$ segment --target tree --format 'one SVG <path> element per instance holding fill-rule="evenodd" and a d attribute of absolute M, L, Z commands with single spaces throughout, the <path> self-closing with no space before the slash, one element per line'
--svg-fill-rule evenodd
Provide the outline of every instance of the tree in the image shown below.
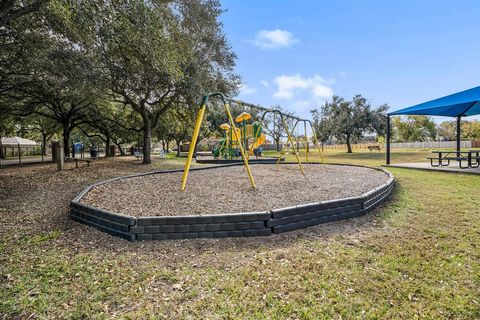
<path fill-rule="evenodd" d="M 0 27 L 0 110 L 10 108 L 14 105 L 18 106 L 19 98 L 11 95 L 24 87 L 34 83 L 32 78 L 35 74 L 36 60 L 40 57 L 42 57 L 51 45 L 44 23 L 43 14 L 35 12 L 30 20 L 26 17 L 18 18 L 10 21 L 8 26 Z M 3 14 L 8 14 L 16 4 L 8 0 L 5 6 L 13 6 L 10 9 L 4 8 Z"/>
<path fill-rule="evenodd" d="M 267 135 L 271 136 L 276 146 L 276 151 L 281 151 L 280 144 L 282 138 L 286 138 L 287 136 L 285 129 L 280 116 L 276 113 L 268 113 L 264 119 L 264 126 L 265 126 L 264 130 L 266 131 Z M 280 111 L 285 115 L 293 117 L 294 113 L 277 105 L 272 108 Z M 294 123 L 291 118 L 284 118 L 289 128 L 287 129 L 291 130 Z"/>
<path fill-rule="evenodd" d="M 190 147 L 194 147 L 196 143 L 191 141 L 192 136 L 195 122 L 196 112 L 196 108 L 179 107 L 168 109 L 166 116 L 162 120 L 164 127 L 168 127 L 167 132 L 167 138 L 174 141 L 177 148 L 177 152 L 176 156 L 180 156 L 180 149 L 182 141 L 190 141 Z"/>
<path fill-rule="evenodd" d="M 436 136 L 437 136 L 436 125 L 435 123 L 430 117 L 421 115 L 409 115 L 403 119 L 400 117 L 395 117 L 392 122 L 395 134 L 395 141 L 406 142 L 422 141 L 435 140 Z"/>
<path fill-rule="evenodd" d="M 82 1 L 64 6 L 59 5 L 59 16 L 63 17 L 60 24 L 72 39 L 76 40 L 86 51 L 94 52 L 104 67 L 110 87 L 112 100 L 124 104 L 140 115 L 142 121 L 143 141 L 143 163 L 147 164 L 151 162 L 151 132 L 156 129 L 163 114 L 172 106 L 192 102 L 198 103 L 203 93 L 220 89 L 228 91 L 235 86 L 236 77 L 233 73 L 235 57 L 227 41 L 218 18 L 222 11 L 218 2 L 213 0 L 189 0 L 172 2 L 135 0 L 127 2 L 108 2 L 100 4 Z"/>
<path fill-rule="evenodd" d="M 366 99 L 360 95 L 353 96 L 352 101 L 348 101 L 341 97 L 337 96 L 333 96 L 331 101 L 326 101 L 321 110 L 313 110 L 313 113 L 323 114 L 325 121 L 325 131 L 339 140 L 346 143 L 348 153 L 352 153 L 351 142 L 359 141 L 365 133 L 376 133 L 382 136 L 385 132 L 386 114 L 388 107 L 387 103 L 374 109 Z"/>
<path fill-rule="evenodd" d="M 462 137 L 466 139 L 476 140 L 480 140 L 480 121 L 476 120 L 472 121 L 463 121 L 461 126 L 462 132 Z"/>
<path fill-rule="evenodd" d="M 3 0 L 0 4 L 0 26 L 5 26 L 9 24 L 13 21 L 31 13 L 39 10 L 42 6 L 44 4 L 48 2 L 48 0 L 21 1 L 9 0 Z"/>
<path fill-rule="evenodd" d="M 87 114 L 85 114 L 85 124 L 79 127 L 85 136 L 90 138 L 97 137 L 105 144 L 106 152 L 106 156 L 115 156 L 110 153 L 110 147 L 112 143 L 119 148 L 121 154 L 124 155 L 125 153 L 121 145 L 127 143 L 135 143 L 141 139 L 139 135 L 139 130 L 134 129 L 140 121 L 137 114 L 133 114 L 126 108 L 122 105 L 117 104 L 106 101 L 101 101 L 88 110 Z"/>
<path fill-rule="evenodd" d="M 448 141 L 454 141 L 456 138 L 456 121 L 445 121 L 441 123 L 440 123 L 437 128 L 437 132 L 438 136 Z"/>
<path fill-rule="evenodd" d="M 5 37 L 2 37 L 2 44 L 5 49 L 1 51 L 2 58 L 9 58 L 9 63 L 0 63 L 0 86 L 2 94 L 2 107 L 6 104 L 12 104 L 12 114 L 18 117 L 23 117 L 35 114 L 57 121 L 62 127 L 66 155 L 69 156 L 69 147 L 70 133 L 74 128 L 83 123 L 85 111 L 94 104 L 103 86 L 100 82 L 100 78 L 93 59 L 81 47 L 77 46 L 55 28 L 55 14 L 51 7 L 47 6 L 44 10 L 32 13 L 33 19 L 20 19 L 11 25 Z"/>
<path fill-rule="evenodd" d="M 21 89 L 17 94 L 18 98 L 23 100 L 26 107 L 21 110 L 21 114 L 37 114 L 56 121 L 61 125 L 63 133 L 63 142 L 66 156 L 70 155 L 70 135 L 73 129 L 86 122 L 86 115 L 89 109 L 94 106 L 98 97 L 101 86 L 95 78 L 95 72 L 94 67 L 89 59 L 75 49 L 62 45 L 49 51 L 46 57 L 38 63 L 36 82 Z"/>
<path fill-rule="evenodd" d="M 7 110 L 8 109 L 3 109 L 3 111 L 0 107 L 0 140 L 2 139 L 1 138 L 7 135 L 9 135 L 15 132 L 15 123 L 14 119 Z M 3 149 L 4 148 L 0 148 L 0 158 L 4 158 Z"/>
<path fill-rule="evenodd" d="M 325 117 L 325 116 L 322 111 L 322 109 L 318 110 L 319 109 L 313 109 L 315 110 L 311 110 L 311 112 L 313 120 L 313 127 L 317 136 L 318 142 L 319 140 L 322 144 L 322 149 L 324 144 L 327 142 L 331 135 L 330 128 L 329 130 L 328 122 Z"/>
<path fill-rule="evenodd" d="M 61 131 L 58 123 L 48 118 L 32 114 L 30 116 L 18 119 L 17 122 L 21 124 L 21 129 L 19 130 L 27 136 L 27 137 L 36 141 L 41 141 L 42 149 L 42 154 L 47 156 L 47 144 L 57 133 Z"/>
<path fill-rule="evenodd" d="M 115 124 L 125 124 L 121 129 L 129 128 L 143 133 L 144 163 L 150 163 L 151 132 L 158 124 L 162 115 L 172 106 L 197 104 L 205 92 L 218 91 L 232 95 L 238 86 L 238 78 L 233 71 L 236 56 L 228 43 L 218 19 L 222 11 L 219 2 L 215 0 L 202 0 L 154 1 L 138 0 L 126 2 L 108 2 L 51 0 L 31 19 L 9 19 L 9 29 L 2 29 L 0 60 L 0 103 L 2 107 L 13 102 L 16 106 L 15 115 L 37 114 L 57 121 L 62 125 L 65 148 L 68 156 L 71 131 L 78 127 L 99 132 L 106 127 L 97 120 L 90 122 L 90 109 L 102 105 L 102 101 L 106 96 L 112 101 L 130 109 L 141 122 L 113 118 Z M 17 3 L 7 0 L 0 14 L 6 16 L 32 3 L 28 1 Z M 111 133 L 103 132 L 102 136 L 108 140 Z"/>

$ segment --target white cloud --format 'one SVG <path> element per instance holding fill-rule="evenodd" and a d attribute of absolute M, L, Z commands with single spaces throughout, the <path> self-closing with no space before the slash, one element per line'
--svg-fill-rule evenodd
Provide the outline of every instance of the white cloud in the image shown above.
<path fill-rule="evenodd" d="M 266 80 L 262 80 L 261 83 L 263 86 L 269 88 L 270 87 L 270 83 Z"/>
<path fill-rule="evenodd" d="M 288 107 L 298 115 L 302 117 L 310 117 L 310 110 L 326 101 L 333 96 L 334 92 L 331 86 L 335 81 L 335 79 L 326 79 L 317 74 L 310 77 L 304 77 L 300 74 L 295 74 L 293 75 L 281 75 L 273 79 L 273 82 L 276 86 L 276 91 L 273 95 L 274 98 L 284 100 L 282 104 L 286 103 Z"/>
<path fill-rule="evenodd" d="M 277 90 L 274 94 L 274 97 L 281 99 L 290 100 L 294 98 L 296 94 L 309 92 L 314 100 L 315 101 L 324 100 L 330 98 L 333 94 L 333 90 L 328 86 L 334 82 L 334 80 L 327 80 L 319 75 L 315 75 L 311 77 L 303 77 L 299 74 L 292 75 L 282 75 L 275 78 L 274 82 L 277 86 Z"/>
<path fill-rule="evenodd" d="M 253 87 L 251 87 L 246 84 L 242 84 L 239 89 L 241 95 L 251 95 L 256 93 L 257 91 L 257 89 Z"/>
<path fill-rule="evenodd" d="M 313 87 L 313 93 L 315 97 L 322 99 L 326 99 L 330 98 L 333 94 L 333 90 L 329 87 L 325 85 L 321 84 L 315 84 Z"/>
<path fill-rule="evenodd" d="M 262 49 L 277 49 L 282 48 L 289 47 L 293 44 L 299 41 L 291 32 L 285 30 L 277 29 L 272 30 L 262 30 L 258 31 L 254 39 L 250 42 Z"/>

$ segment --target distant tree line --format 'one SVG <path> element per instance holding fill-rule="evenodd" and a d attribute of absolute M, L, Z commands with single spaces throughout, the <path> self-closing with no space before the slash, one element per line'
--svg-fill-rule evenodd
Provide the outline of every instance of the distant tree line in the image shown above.
<path fill-rule="evenodd" d="M 397 142 L 434 141 L 454 141 L 456 138 L 456 120 L 446 121 L 437 124 L 430 116 L 410 115 L 403 117 L 393 117 L 392 122 L 392 141 Z M 470 140 L 480 140 L 480 121 L 476 120 L 461 120 L 461 139 Z"/>
<path fill-rule="evenodd" d="M 375 134 L 379 142 L 385 141 L 387 113 L 389 106 L 385 104 L 374 108 L 362 95 L 356 95 L 351 101 L 336 95 L 322 106 L 311 111 L 318 139 L 324 143 L 333 139 L 338 143 L 347 144 L 347 152 L 352 152 L 351 144 L 363 141 L 367 135 Z M 391 132 L 393 142 L 438 141 L 452 141 L 456 139 L 456 120 L 444 121 L 437 124 L 432 117 L 419 115 L 392 117 Z M 480 120 L 461 120 L 461 138 L 468 140 L 480 140 Z"/>

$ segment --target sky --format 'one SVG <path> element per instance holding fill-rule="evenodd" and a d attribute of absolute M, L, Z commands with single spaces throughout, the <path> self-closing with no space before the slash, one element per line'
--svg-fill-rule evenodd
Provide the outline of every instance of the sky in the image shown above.
<path fill-rule="evenodd" d="M 375 106 L 388 103 L 392 111 L 480 85 L 480 25 L 478 17 L 480 10 L 480 1 L 412 0 L 395 1 L 391 0 L 337 0 L 311 1 L 305 0 L 221 0 L 222 6 L 226 11 L 221 17 L 226 35 L 238 57 L 236 70 L 242 78 L 243 84 L 238 98 L 253 103 L 269 106 L 279 105 L 294 111 L 299 116 L 311 118 L 309 110 L 321 105 L 334 94 L 350 99 L 356 94 L 362 94 Z"/>

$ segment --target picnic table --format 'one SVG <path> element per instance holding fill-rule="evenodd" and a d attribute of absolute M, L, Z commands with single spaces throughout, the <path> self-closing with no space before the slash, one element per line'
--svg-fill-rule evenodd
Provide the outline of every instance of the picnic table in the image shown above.
<path fill-rule="evenodd" d="M 463 169 L 474 168 L 478 168 L 480 165 L 480 150 L 458 151 L 454 151 L 449 150 L 445 151 L 433 151 L 431 152 L 437 156 L 427 157 L 431 162 L 432 167 L 446 166 L 450 166 L 450 161 L 458 161 L 459 167 Z M 463 164 L 466 162 L 466 165 Z"/>

